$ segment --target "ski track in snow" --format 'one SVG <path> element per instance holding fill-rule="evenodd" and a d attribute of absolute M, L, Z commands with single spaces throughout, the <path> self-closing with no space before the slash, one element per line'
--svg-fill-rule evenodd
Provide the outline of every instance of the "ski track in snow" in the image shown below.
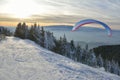
<path fill-rule="evenodd" d="M 29 40 L 24 40 L 17 38 L 11 37 L 7 37 L 7 39 L 3 41 L 0 41 L 0 80 L 120 80 L 120 77 L 116 75 L 112 74 L 102 71 L 99 70 L 101 69 L 96 69 L 80 63 L 75 62 L 67 58 L 52 52 L 45 49 L 37 45 L 33 42 Z"/>

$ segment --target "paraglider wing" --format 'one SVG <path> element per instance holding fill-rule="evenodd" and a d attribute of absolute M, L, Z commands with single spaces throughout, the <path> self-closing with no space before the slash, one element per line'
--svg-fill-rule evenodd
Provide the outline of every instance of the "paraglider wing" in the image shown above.
<path fill-rule="evenodd" d="M 107 30 L 108 36 L 112 36 L 112 31 L 108 25 L 100 21 L 92 19 L 88 19 L 84 20 L 77 22 L 73 28 L 72 27 L 72 31 L 74 31 L 81 27 L 82 26 L 86 24 L 88 24 L 95 23 L 100 24 Z"/>

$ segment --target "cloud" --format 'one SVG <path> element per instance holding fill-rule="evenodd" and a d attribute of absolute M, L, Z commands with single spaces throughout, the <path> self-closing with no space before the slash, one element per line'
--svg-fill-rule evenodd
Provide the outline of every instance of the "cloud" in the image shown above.
<path fill-rule="evenodd" d="M 31 18 L 32 20 L 30 21 L 39 21 L 49 23 L 68 23 L 72 24 L 76 21 L 78 21 L 76 20 L 80 18 L 76 15 L 43 15 L 45 16 L 37 15 L 32 15 Z"/>
<path fill-rule="evenodd" d="M 6 13 L 2 14 L 4 13 L 0 13 L 0 21 L 6 21 L 15 22 L 20 21 L 20 19 L 11 17 L 11 15 L 9 14 L 4 14 Z"/>
<path fill-rule="evenodd" d="M 36 22 L 53 23 L 58 23 L 73 24 L 78 21 L 84 19 L 90 18 L 99 20 L 105 22 L 109 24 L 118 25 L 120 25 L 120 18 L 119 13 L 120 15 L 120 9 L 119 4 L 120 6 L 120 0 L 32 0 L 30 1 L 34 1 L 37 6 L 39 6 L 38 11 L 37 10 L 34 15 L 33 13 L 30 18 L 23 19 L 22 21 L 31 22 Z M 12 20 L 10 21 L 20 21 L 20 19 L 9 17 L 12 15 L 3 15 L 5 16 L 0 17 L 0 21 L 4 20 L 8 21 Z M 43 11 L 44 11 L 44 15 L 42 12 L 42 14 L 40 13 Z M 0 0 L 4 2 L 5 0 Z M 41 11 L 41 12 L 38 12 L 40 11 Z M 7 1 L 9 0 L 6 0 Z M 27 6 L 27 3 L 26 4 Z"/>
<path fill-rule="evenodd" d="M 120 18 L 119 13 L 120 13 L 120 9 L 119 4 L 120 6 L 120 0 L 113 0 L 115 1 L 111 0 L 83 0 L 85 1 L 81 0 L 74 0 L 76 1 L 70 0 L 53 0 L 55 1 L 51 0 L 43 0 L 45 1 L 40 0 L 36 0 L 38 4 L 42 3 L 42 1 L 44 5 L 45 4 L 49 6 L 51 6 L 54 8 L 50 11 L 52 12 L 56 12 L 56 14 L 71 14 L 84 16 L 88 17 L 92 17 L 95 18 L 93 17 L 99 18 L 97 17 L 110 18 Z"/>

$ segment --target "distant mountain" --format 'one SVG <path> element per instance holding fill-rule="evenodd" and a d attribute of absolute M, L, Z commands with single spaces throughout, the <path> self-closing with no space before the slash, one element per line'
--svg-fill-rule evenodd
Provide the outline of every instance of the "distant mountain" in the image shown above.
<path fill-rule="evenodd" d="M 70 30 L 71 31 L 73 27 L 74 26 L 66 25 L 55 25 L 51 26 L 47 26 L 43 27 L 46 29 L 55 30 Z M 96 32 L 100 31 L 104 31 L 105 29 L 94 27 L 84 26 L 86 27 L 82 27 L 79 29 L 75 31 L 84 31 L 86 32 L 91 31 L 89 32 L 93 31 L 95 32 L 98 31 Z M 112 30 L 115 31 L 120 31 L 120 30 Z"/>
<path fill-rule="evenodd" d="M 0 26 L 0 27 L 4 27 L 8 29 L 12 32 L 14 32 L 16 28 L 17 27 L 5 26 Z"/>
<path fill-rule="evenodd" d="M 58 31 L 65 30 L 63 31 L 67 30 L 67 31 L 72 29 L 72 26 L 62 25 L 54 25 L 52 26 L 45 26 L 43 27 L 47 30 L 51 30 L 53 31 L 60 30 Z"/>
<path fill-rule="evenodd" d="M 47 31 L 48 29 L 51 30 L 63 30 L 64 31 L 66 30 L 69 31 L 67 30 L 71 31 L 73 27 L 74 26 L 66 25 L 53 25 L 49 26 L 43 26 Z M 105 30 L 101 28 L 92 27 L 84 26 L 86 27 L 82 27 L 79 29 L 75 31 L 89 32 L 87 31 L 92 32 L 90 31 L 94 32 L 98 31 L 96 32 L 100 31 L 100 32 Z M 15 28 L 17 27 L 12 26 L 14 27 L 10 26 L 11 27 L 7 26 L 3 26 L 5 27 L 11 30 L 11 31 L 15 31 Z M 111 30 L 114 32 L 120 32 L 120 30 Z M 0 27 L 4 27 L 2 26 L 0 26 Z"/>

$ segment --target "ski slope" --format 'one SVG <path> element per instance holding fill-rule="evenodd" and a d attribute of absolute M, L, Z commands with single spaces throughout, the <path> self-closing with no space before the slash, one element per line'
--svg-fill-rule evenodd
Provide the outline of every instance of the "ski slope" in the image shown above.
<path fill-rule="evenodd" d="M 120 80 L 120 77 L 116 75 L 105 72 L 98 69 L 93 68 L 83 64 L 75 62 L 67 58 L 60 55 L 56 54 L 41 47 L 37 45 L 33 42 L 29 40 L 24 40 L 17 38 L 11 37 L 7 37 L 7 39 L 6 40 L 0 41 L 0 80 Z"/>

